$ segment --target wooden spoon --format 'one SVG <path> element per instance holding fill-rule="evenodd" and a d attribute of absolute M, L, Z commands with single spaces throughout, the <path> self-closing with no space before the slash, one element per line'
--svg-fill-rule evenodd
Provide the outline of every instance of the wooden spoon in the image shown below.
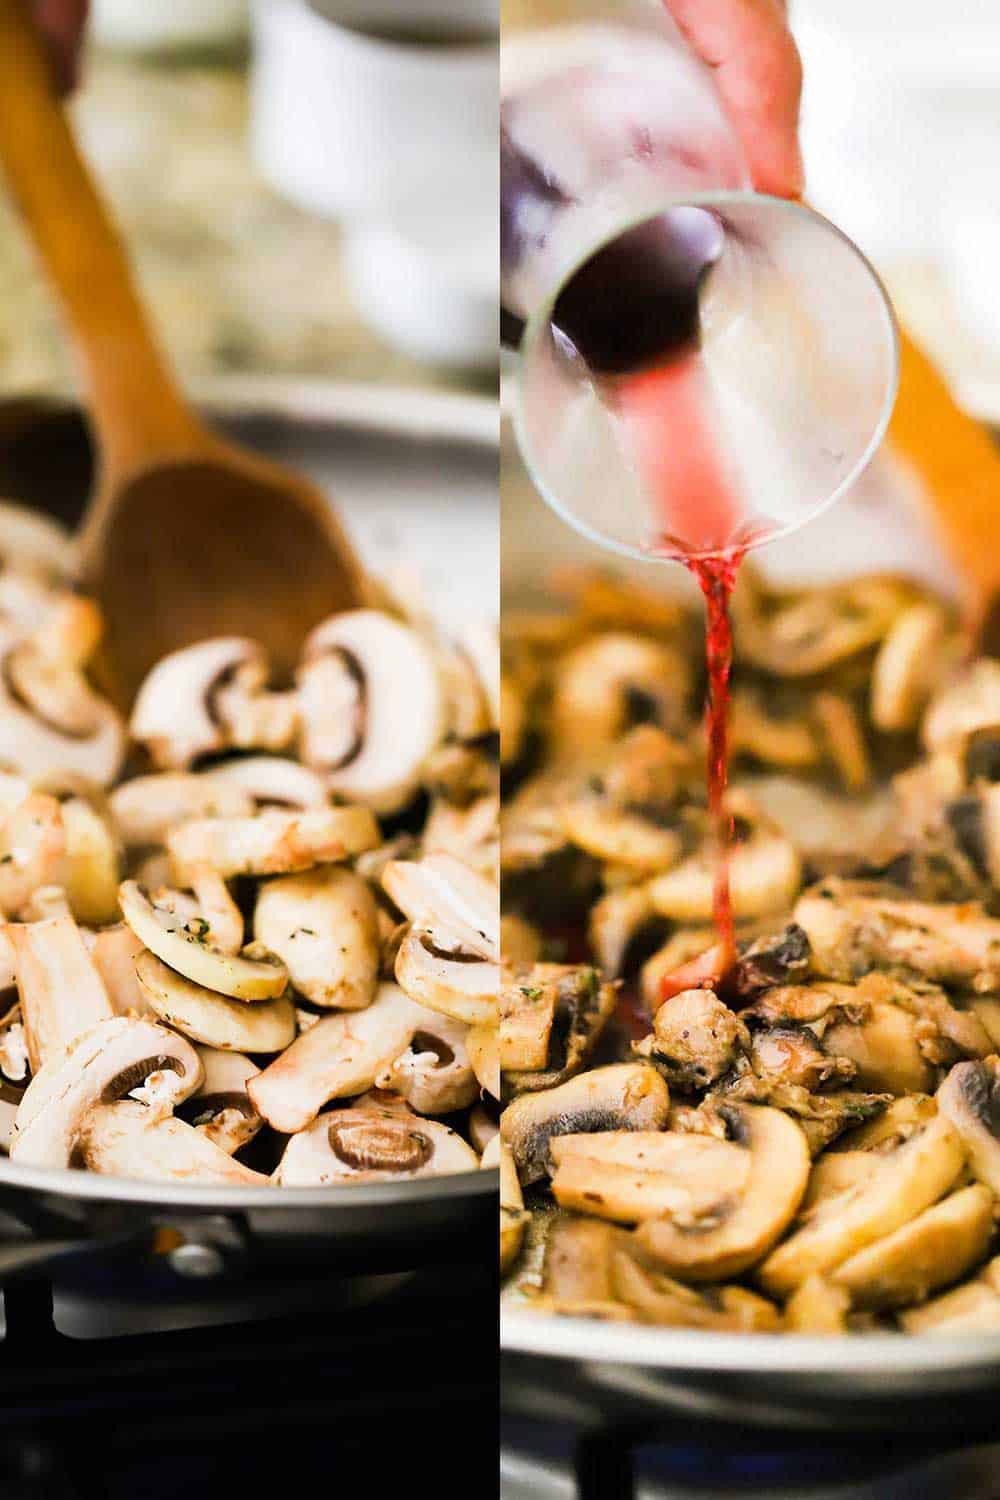
<path fill-rule="evenodd" d="M 0 163 L 61 303 L 83 360 L 99 454 L 97 484 L 80 533 L 79 582 L 99 601 L 106 623 L 101 683 L 125 708 L 151 665 L 168 651 L 210 635 L 235 634 L 254 636 L 267 646 L 280 674 L 292 669 L 307 630 L 328 614 L 366 601 L 366 579 L 325 496 L 308 481 L 210 434 L 187 405 L 151 336 L 122 245 L 77 149 L 58 99 L 43 48 L 21 0 L 0 0 Z"/>

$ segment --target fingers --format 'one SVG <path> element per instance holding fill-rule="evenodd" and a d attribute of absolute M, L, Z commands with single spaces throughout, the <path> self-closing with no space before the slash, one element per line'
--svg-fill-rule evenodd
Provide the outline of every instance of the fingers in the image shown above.
<path fill-rule="evenodd" d="M 664 0 L 695 53 L 714 71 L 721 100 L 740 138 L 754 187 L 761 192 L 787 197 L 801 196 L 804 180 L 797 135 L 802 76 L 801 63 L 780 0 Z"/>
<path fill-rule="evenodd" d="M 63 93 L 71 91 L 77 83 L 80 53 L 89 7 L 89 0 L 33 0 L 32 9 L 38 26 L 46 41 L 58 88 Z"/>

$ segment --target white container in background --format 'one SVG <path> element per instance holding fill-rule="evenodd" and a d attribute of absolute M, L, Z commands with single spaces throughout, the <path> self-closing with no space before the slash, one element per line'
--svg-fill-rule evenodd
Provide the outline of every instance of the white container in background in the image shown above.
<path fill-rule="evenodd" d="M 91 32 L 97 44 L 122 51 L 164 51 L 202 47 L 213 47 L 236 44 L 246 37 L 249 24 L 249 0 L 92 0 Z"/>
<path fill-rule="evenodd" d="M 403 201 L 431 167 L 445 181 L 461 172 L 464 163 L 478 151 L 498 149 L 497 0 L 259 0 L 254 4 L 254 61 L 252 81 L 252 140 L 256 160 L 271 184 L 304 207 L 336 219 L 376 218 Z M 424 23 L 442 28 L 461 27 L 483 40 L 463 45 L 418 44 L 405 39 Z"/>

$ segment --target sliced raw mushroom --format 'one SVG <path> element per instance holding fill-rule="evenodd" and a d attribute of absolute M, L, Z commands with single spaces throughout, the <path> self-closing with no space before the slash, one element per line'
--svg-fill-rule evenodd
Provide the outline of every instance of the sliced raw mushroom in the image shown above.
<path fill-rule="evenodd" d="M 99 1023 L 74 1042 L 69 1051 L 51 1059 L 35 1073 L 18 1109 L 10 1156 L 28 1165 L 62 1167 L 70 1165 L 83 1120 L 95 1105 L 116 1103 L 144 1087 L 152 1074 L 161 1075 L 157 1110 L 139 1104 L 148 1114 L 158 1114 L 165 1103 L 181 1101 L 197 1088 L 203 1070 L 195 1049 L 183 1037 L 150 1020 L 116 1017 Z"/>
<path fill-rule="evenodd" d="M 939 1110 L 950 1122 L 961 1138 L 973 1176 L 1000 1197 L 1000 1058 L 991 1057 L 985 1060 L 962 1062 L 952 1068 L 937 1092 L 936 1099 Z"/>
<path fill-rule="evenodd" d="M 899 733 L 914 730 L 922 712 L 948 667 L 950 653 L 949 620 L 946 611 L 935 601 L 920 601 L 907 609 L 897 618 L 882 643 L 873 664 L 870 693 L 870 717 L 875 728 L 886 733 Z"/>
<path fill-rule="evenodd" d="M 222 877 L 209 866 L 194 866 L 189 873 L 190 884 L 196 899 L 202 926 L 202 935 L 207 948 L 216 950 L 230 958 L 240 953 L 244 943 L 244 923 L 242 913 Z"/>
<path fill-rule="evenodd" d="M 614 1131 L 553 1137 L 549 1150 L 555 1166 L 551 1187 L 560 1207 L 627 1224 L 637 1224 L 667 1213 L 695 1233 L 707 1217 L 717 1217 L 720 1203 L 734 1202 L 746 1188 L 750 1169 L 749 1154 L 732 1142 L 705 1134 L 669 1131 Z"/>
<path fill-rule="evenodd" d="M 154 1116 L 145 1105 L 131 1098 L 111 1103 L 99 1103 L 87 1111 L 77 1133 L 73 1161 L 104 1175 L 155 1181 L 267 1187 L 270 1179 L 239 1162 L 201 1131 L 176 1116 Z"/>
<path fill-rule="evenodd" d="M 615 743 L 627 729 L 646 722 L 670 731 L 684 727 L 691 682 L 689 665 L 684 655 L 672 645 L 635 635 L 607 632 L 579 644 L 561 658 L 555 683 L 552 707 L 552 731 L 557 748 L 572 757 L 586 755 L 594 749 Z"/>
<path fill-rule="evenodd" d="M 206 864 L 226 880 L 241 875 L 262 876 L 301 872 L 319 864 L 344 861 L 377 845 L 379 837 L 374 817 L 366 807 L 310 808 L 303 812 L 265 811 L 252 818 L 213 818 L 193 820 L 176 828 L 168 837 L 168 846 L 179 880 L 185 884 L 189 871 Z"/>
<path fill-rule="evenodd" d="M 273 1180 L 283 1186 L 345 1185 L 351 1182 L 394 1181 L 477 1170 L 480 1158 L 456 1132 L 438 1122 L 418 1117 L 399 1105 L 388 1106 L 373 1101 L 356 1107 L 334 1111 L 321 1115 L 289 1141 Z"/>
<path fill-rule="evenodd" d="M 376 901 L 368 884 L 349 869 L 326 867 L 305 874 L 285 876 L 265 883 L 259 891 L 254 914 L 254 937 L 284 962 L 294 989 L 319 1008 L 362 1009 L 373 1000 L 381 964 Z"/>
<path fill-rule="evenodd" d="M 689 1216 L 682 1207 L 676 1219 L 670 1211 L 646 1221 L 637 1232 L 638 1244 L 656 1265 L 682 1280 L 704 1281 L 738 1276 L 773 1246 L 795 1216 L 807 1185 L 811 1159 L 801 1129 L 782 1111 L 764 1106 L 726 1104 L 717 1108 L 733 1144 L 747 1156 L 748 1166 L 742 1190 L 735 1197 L 728 1192 Z"/>
<path fill-rule="evenodd" d="M 833 1283 L 849 1292 L 855 1308 L 882 1310 L 924 1301 L 930 1293 L 958 1280 L 985 1258 L 994 1231 L 994 1195 L 987 1187 L 977 1184 L 958 1190 L 875 1243 L 854 1254 L 829 1274 Z"/>
<path fill-rule="evenodd" d="M 604 1131 L 655 1131 L 665 1127 L 670 1108 L 669 1090 L 660 1076 L 645 1063 L 624 1063 L 597 1068 L 543 1092 L 522 1095 L 506 1107 L 500 1118 L 500 1136 L 512 1149 L 522 1183 L 529 1184 L 550 1175 L 554 1167 L 549 1145 L 554 1137 Z"/>
<path fill-rule="evenodd" d="M 654 1032 L 635 1045 L 634 1050 L 649 1060 L 671 1084 L 686 1090 L 702 1089 L 718 1081 L 750 1046 L 750 1036 L 745 1023 L 710 990 L 702 989 L 681 992 L 659 1008 L 654 1018 Z"/>
<path fill-rule="evenodd" d="M 203 1077 L 198 1089 L 185 1104 L 182 1114 L 192 1125 L 217 1147 L 228 1155 L 233 1155 L 256 1137 L 264 1123 L 251 1102 L 247 1090 L 247 1082 L 262 1070 L 243 1054 L 198 1046 L 197 1051 L 203 1067 Z"/>
<path fill-rule="evenodd" d="M 960 1137 L 946 1118 L 938 1114 L 919 1127 L 895 1148 L 881 1153 L 880 1169 L 860 1184 L 820 1204 L 802 1224 L 766 1259 L 758 1275 L 764 1290 L 780 1298 L 787 1297 L 813 1273 L 829 1274 L 852 1256 L 900 1228 L 938 1200 L 952 1186 L 963 1169 L 964 1159 Z"/>
<path fill-rule="evenodd" d="M 146 950 L 136 961 L 136 975 L 150 1009 L 164 1021 L 191 1039 L 204 1045 L 229 1051 L 257 1053 L 277 1053 L 290 1046 L 296 1035 L 295 1008 L 290 998 L 283 997 L 249 1003 L 197 984 L 161 961 L 153 952 Z"/>
<path fill-rule="evenodd" d="M 501 1096 L 501 1072 L 499 1054 L 499 1028 L 492 1023 L 468 1028 L 465 1043 L 469 1061 L 481 1089 L 498 1101 Z"/>
<path fill-rule="evenodd" d="M 281 996 L 287 987 L 288 971 L 277 957 L 253 957 L 225 952 L 209 943 L 210 924 L 203 916 L 191 917 L 183 905 L 176 910 L 176 903 L 159 898 L 155 901 L 136 881 L 125 881 L 120 888 L 119 898 L 124 919 L 137 938 L 166 965 L 198 986 L 247 1002 L 262 1002 Z"/>
<path fill-rule="evenodd" d="M 523 1197 L 512 1153 L 498 1135 L 494 1135 L 482 1152 L 480 1167 L 485 1170 L 500 1168 L 500 1221 L 499 1225 L 500 1271 L 505 1272 L 511 1267 L 519 1255 L 526 1225 L 531 1216 L 525 1211 Z"/>
<path fill-rule="evenodd" d="M 784 1312 L 784 1327 L 786 1331 L 812 1335 L 843 1335 L 849 1332 L 848 1316 L 851 1305 L 850 1295 L 844 1287 L 835 1285 L 825 1277 L 814 1275 L 807 1278 L 788 1300 Z"/>
<path fill-rule="evenodd" d="M 730 892 L 736 919 L 755 918 L 790 908 L 799 890 L 802 876 L 801 863 L 793 842 L 760 816 L 742 796 L 730 794 L 730 806 L 737 821 L 737 842 L 729 857 Z M 709 839 L 698 852 L 651 881 L 648 890 L 653 905 L 658 913 L 680 923 L 708 922 L 712 919 L 716 869 L 715 847 Z"/>
<path fill-rule="evenodd" d="M 118 913 L 118 887 L 120 879 L 120 850 L 109 823 L 84 798 L 72 797 L 60 804 L 65 841 L 65 870 L 63 882 L 72 912 L 81 923 L 98 926 L 114 921 Z"/>
<path fill-rule="evenodd" d="M 327 806 L 330 800 L 325 782 L 319 774 L 293 760 L 282 757 L 266 756 L 244 756 L 213 765 L 210 775 L 212 781 L 223 786 L 234 799 L 239 796 L 248 804 L 232 810 L 206 808 L 202 816 L 245 816 L 253 811 L 253 806 L 302 810 Z"/>
<path fill-rule="evenodd" d="M 302 755 L 307 765 L 325 774 L 329 787 L 342 796 L 359 800 L 379 813 L 392 813 L 404 806 L 418 786 L 423 765 L 445 732 L 447 707 L 443 683 L 433 649 L 411 628 L 376 610 L 360 610 L 337 615 L 315 629 L 308 639 L 297 680 L 303 722 Z"/>
<path fill-rule="evenodd" d="M 38 781 L 58 773 L 73 772 L 104 788 L 117 776 L 125 750 L 125 729 L 115 709 L 92 691 L 76 663 L 48 657 L 31 642 L 11 642 L 0 640 L 0 764 Z"/>
<path fill-rule="evenodd" d="M 407 1048 L 416 1030 L 434 1023 L 433 1014 L 415 1004 L 394 984 L 381 984 L 372 1004 L 364 1010 L 331 1014 L 300 1034 L 288 1048 L 247 1086 L 255 1107 L 274 1129 L 290 1135 L 305 1128 L 329 1100 L 355 1096 L 371 1088 L 382 1071 Z"/>
<path fill-rule="evenodd" d="M 40 922 L 7 925 L 6 932 L 13 948 L 21 1012 L 32 1070 L 36 1074 L 43 1064 L 60 1059 L 76 1039 L 113 1015 L 111 1001 L 73 917 L 62 915 Z"/>
<path fill-rule="evenodd" d="M 161 769 L 186 769 L 198 758 L 227 748 L 228 731 L 218 712 L 217 699 L 220 690 L 247 668 L 256 675 L 267 667 L 263 649 L 251 639 L 226 637 L 207 640 L 165 656 L 148 674 L 137 695 L 130 722 L 131 737 L 146 748 L 154 764 Z"/>
<path fill-rule="evenodd" d="M 223 767 L 216 767 L 211 773 L 165 772 L 137 777 L 118 786 L 110 794 L 109 803 L 119 837 L 127 847 L 162 845 L 172 829 L 189 820 L 213 817 L 232 818 L 253 816 L 255 808 L 254 798 L 243 786 L 225 775 Z"/>
<path fill-rule="evenodd" d="M 136 976 L 135 965 L 145 946 L 126 923 L 122 922 L 93 933 L 84 933 L 84 940 L 93 963 L 102 981 L 115 1015 L 141 1015 L 148 1011 L 148 1003 Z"/>
<path fill-rule="evenodd" d="M 449 1113 L 465 1108 L 474 1102 L 479 1092 L 478 1080 L 470 1062 L 466 1048 L 467 1025 L 441 1015 L 434 1015 L 433 1022 L 413 1033 L 406 1048 L 379 1073 L 374 1081 L 377 1089 L 401 1096 L 415 1112 L 421 1115 Z"/>
<path fill-rule="evenodd" d="M 20 911 L 39 887 L 57 884 L 64 869 L 66 838 L 61 807 L 54 797 L 42 794 L 31 794 L 0 817 L 0 913 L 10 915 Z"/>
<path fill-rule="evenodd" d="M 418 1003 L 474 1025 L 495 1021 L 498 1009 L 499 977 L 499 899 L 495 885 L 447 854 L 435 854 L 418 861 L 390 863 L 382 874 L 383 886 L 397 907 L 411 920 L 411 928 L 400 945 L 394 970 L 400 986 Z"/>
<path fill-rule="evenodd" d="M 593 1052 L 617 1005 L 616 986 L 602 983 L 596 969 L 588 965 L 537 964 L 528 970 L 508 977 L 500 995 L 500 1061 L 506 1090 L 511 1094 L 550 1089 L 580 1072 Z"/>

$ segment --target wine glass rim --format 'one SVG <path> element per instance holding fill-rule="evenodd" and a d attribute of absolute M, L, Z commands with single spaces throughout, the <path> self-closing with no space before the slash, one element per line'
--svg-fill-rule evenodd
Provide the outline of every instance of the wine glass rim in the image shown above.
<path fill-rule="evenodd" d="M 869 258 L 849 236 L 826 216 L 801 201 L 740 189 L 719 189 L 672 195 L 654 211 L 645 207 L 587 245 L 564 271 L 556 283 L 527 318 L 519 352 L 522 361 L 551 325 L 551 314 L 562 290 L 586 263 L 619 237 L 662 216 L 666 211 L 680 207 L 767 206 L 820 225 L 834 235 L 868 273 L 882 314 L 881 328 L 886 347 L 888 370 L 881 410 L 868 441 L 858 457 L 831 492 L 804 515 L 768 532 L 757 541 L 751 539 L 744 550 L 785 538 L 822 515 L 853 486 L 866 469 L 885 438 L 894 408 L 900 379 L 900 341 L 896 316 L 885 284 Z M 595 528 L 574 513 L 549 486 L 535 458 L 525 412 L 523 376 L 519 368 L 512 405 L 512 424 L 528 474 L 542 498 L 567 524 L 590 541 L 617 554 L 642 563 L 663 563 L 663 556 L 622 542 Z M 718 549 L 684 550 L 684 561 L 700 561 L 719 555 Z"/>

